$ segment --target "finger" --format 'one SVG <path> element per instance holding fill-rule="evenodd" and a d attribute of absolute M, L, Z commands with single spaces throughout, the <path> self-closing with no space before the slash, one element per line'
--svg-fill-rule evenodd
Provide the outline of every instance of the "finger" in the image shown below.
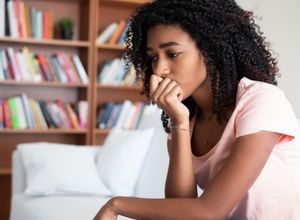
<path fill-rule="evenodd" d="M 164 78 L 162 78 L 158 76 L 153 74 L 152 76 L 151 74 L 150 83 L 150 89 L 149 94 L 150 98 L 152 97 L 158 86 L 163 79 Z"/>
<path fill-rule="evenodd" d="M 170 83 L 171 79 L 167 78 L 166 78 L 162 80 L 159 84 L 151 99 L 155 101 L 153 102 L 157 102 L 159 98 L 162 94 L 166 86 Z"/>
<path fill-rule="evenodd" d="M 177 97 L 180 102 L 182 101 L 183 97 L 183 92 L 180 86 L 178 84 L 172 88 L 168 94 L 169 97 L 175 97 L 173 96 Z"/>
<path fill-rule="evenodd" d="M 177 85 L 177 82 L 173 80 L 171 80 L 165 87 L 162 93 L 162 94 L 161 98 L 164 98 L 162 96 L 168 95 L 170 91 L 171 91 L 173 87 Z"/>

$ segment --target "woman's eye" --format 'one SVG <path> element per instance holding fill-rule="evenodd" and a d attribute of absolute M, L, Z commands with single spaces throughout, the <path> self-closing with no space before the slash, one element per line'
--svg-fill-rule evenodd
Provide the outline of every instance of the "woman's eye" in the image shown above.
<path fill-rule="evenodd" d="M 149 56 L 148 58 L 151 62 L 155 62 L 159 59 L 155 56 Z"/>
<path fill-rule="evenodd" d="M 168 55 L 170 58 L 174 58 L 180 55 L 182 53 L 178 52 L 172 52 L 168 53 Z"/>

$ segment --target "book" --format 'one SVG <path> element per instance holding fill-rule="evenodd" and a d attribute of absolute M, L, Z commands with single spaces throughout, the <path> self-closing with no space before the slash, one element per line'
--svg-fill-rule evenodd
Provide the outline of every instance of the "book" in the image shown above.
<path fill-rule="evenodd" d="M 17 21 L 15 15 L 14 2 L 12 1 L 8 1 L 7 4 L 8 19 L 9 23 L 9 33 L 11 37 L 16 38 L 18 37 L 18 33 L 17 26 L 18 28 Z"/>
<path fill-rule="evenodd" d="M 4 37 L 5 35 L 5 0 L 0 0 L 0 37 Z"/>
<path fill-rule="evenodd" d="M 31 75 L 32 81 L 36 82 L 40 82 L 42 78 L 41 77 L 40 73 L 39 72 L 36 68 L 33 60 L 34 58 L 32 54 L 30 52 L 28 48 L 29 47 L 23 47 L 22 51 L 26 61 L 28 68 L 29 71 Z"/>
<path fill-rule="evenodd" d="M 126 23 L 126 26 L 123 31 L 117 42 L 118 45 L 122 45 L 125 44 L 125 36 L 127 32 L 130 25 L 130 23 L 128 20 Z"/>
<path fill-rule="evenodd" d="M 114 105 L 114 106 L 112 110 L 112 112 L 107 122 L 107 128 L 111 128 L 114 127 L 117 121 L 120 114 L 120 112 L 122 108 L 123 103 L 121 103 Z"/>
<path fill-rule="evenodd" d="M 34 120 L 33 118 L 31 109 L 29 103 L 28 98 L 26 94 L 22 93 L 21 96 L 22 105 L 23 107 L 27 124 L 27 128 L 33 129 L 34 127 Z"/>
<path fill-rule="evenodd" d="M 44 117 L 40 106 L 38 102 L 39 101 L 34 101 L 34 105 L 35 105 L 36 112 L 40 126 L 41 129 L 47 129 L 48 127 L 46 121 Z"/>
<path fill-rule="evenodd" d="M 89 102 L 85 101 L 82 100 L 78 102 L 78 108 L 79 122 L 79 126 L 82 128 L 87 128 L 88 116 L 88 103 Z"/>
<path fill-rule="evenodd" d="M 3 108 L 4 110 L 3 104 L 3 100 L 0 96 L 0 129 L 4 129 L 4 111 Z"/>
<path fill-rule="evenodd" d="M 66 128 L 72 128 L 72 124 L 69 117 L 68 116 L 67 112 L 66 111 L 64 103 L 60 100 L 60 99 L 56 101 L 56 104 L 62 114 L 63 118 L 64 122 L 65 120 Z"/>
<path fill-rule="evenodd" d="M 3 63 L 2 60 L 2 56 L 0 52 L 0 80 L 2 81 L 6 79 L 4 71 L 4 67 L 2 63 Z"/>
<path fill-rule="evenodd" d="M 77 71 L 82 83 L 84 84 L 88 84 L 89 80 L 87 73 L 80 60 L 78 55 L 73 55 L 72 58 L 72 60 L 77 70 Z"/>
<path fill-rule="evenodd" d="M 113 45 L 116 44 L 119 38 L 124 30 L 126 26 L 126 21 L 123 19 L 121 19 L 118 24 L 118 27 L 117 28 L 111 37 L 109 41 L 109 44 Z"/>
<path fill-rule="evenodd" d="M 8 66 L 6 56 L 6 54 L 4 50 L 2 51 L 0 51 L 0 61 L 2 64 L 3 72 L 5 80 L 6 80 L 10 79 L 10 75 L 8 71 Z"/>
<path fill-rule="evenodd" d="M 57 128 L 57 126 L 55 122 L 55 120 L 54 122 L 46 106 L 46 102 L 43 100 L 39 100 L 41 101 L 38 101 L 42 112 L 44 117 L 47 124 L 47 127 L 50 128 Z"/>
<path fill-rule="evenodd" d="M 25 17 L 25 22 L 26 26 L 27 36 L 31 38 L 32 36 L 32 29 L 30 20 L 30 16 L 29 7 L 26 5 L 24 5 Z"/>
<path fill-rule="evenodd" d="M 131 101 L 127 100 L 126 99 L 123 103 L 122 109 L 121 109 L 119 117 L 115 125 L 116 128 L 123 128 L 124 126 L 124 124 L 126 120 L 131 107 L 133 106 L 131 105 L 133 105 Z"/>
<path fill-rule="evenodd" d="M 35 101 L 36 103 L 36 101 L 32 99 L 29 99 L 29 104 L 32 111 L 32 113 L 34 121 L 34 127 L 37 129 L 41 129 L 42 127 L 42 126 L 39 119 L 38 114 L 36 107 Z"/>
<path fill-rule="evenodd" d="M 5 128 L 10 128 L 14 127 L 12 125 L 12 121 L 11 114 L 8 102 L 8 99 L 3 99 L 3 106 L 4 120 Z"/>
<path fill-rule="evenodd" d="M 78 119 L 76 114 L 72 108 L 70 104 L 66 104 L 66 110 L 68 114 L 72 124 L 72 126 L 74 129 L 78 129 L 79 128 L 79 124 Z"/>
<path fill-rule="evenodd" d="M 12 124 L 12 128 L 17 129 L 21 128 L 20 127 L 20 125 L 18 119 L 17 106 L 14 98 L 13 97 L 9 97 L 11 98 L 8 98 L 8 102 L 10 113 Z"/>
<path fill-rule="evenodd" d="M 28 128 L 27 121 L 26 122 L 26 117 L 22 102 L 21 98 L 22 97 L 18 95 L 18 96 L 11 97 L 14 99 L 16 107 L 17 118 L 19 126 L 19 129 L 24 129 Z"/>
<path fill-rule="evenodd" d="M 8 47 L 6 51 L 7 53 L 8 62 L 10 63 L 11 67 L 12 67 L 13 79 L 17 81 L 21 81 L 22 78 L 21 77 L 19 69 L 19 64 L 17 62 L 16 56 L 14 51 L 12 47 Z"/>
<path fill-rule="evenodd" d="M 118 23 L 116 22 L 112 22 L 114 23 L 109 24 L 100 34 L 97 38 L 96 40 L 97 44 L 102 44 L 107 43 L 110 38 L 112 37 L 113 33 L 117 30 L 118 26 Z"/>
<path fill-rule="evenodd" d="M 107 102 L 109 103 L 106 103 L 104 107 L 105 109 L 103 115 L 100 120 L 99 122 L 98 120 L 98 127 L 101 128 L 107 128 L 107 123 L 109 119 L 113 109 L 114 105 L 112 102 Z"/>

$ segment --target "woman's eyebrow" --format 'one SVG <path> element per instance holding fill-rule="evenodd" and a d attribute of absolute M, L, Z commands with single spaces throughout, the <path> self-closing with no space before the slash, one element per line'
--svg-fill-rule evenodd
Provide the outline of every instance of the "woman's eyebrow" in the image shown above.
<path fill-rule="evenodd" d="M 172 41 L 169 42 L 160 44 L 159 47 L 160 48 L 164 48 L 174 46 L 176 46 L 181 45 L 179 43 Z M 150 51 L 153 49 L 150 47 L 146 47 L 146 51 Z"/>

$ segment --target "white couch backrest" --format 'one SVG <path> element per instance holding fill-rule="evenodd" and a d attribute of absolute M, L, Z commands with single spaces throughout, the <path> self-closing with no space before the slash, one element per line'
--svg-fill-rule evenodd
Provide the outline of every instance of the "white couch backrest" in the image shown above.
<path fill-rule="evenodd" d="M 151 197 L 164 197 L 164 189 L 165 179 L 167 174 L 168 164 L 169 159 L 167 151 L 167 135 L 163 130 L 160 118 L 161 111 L 155 107 L 149 109 L 145 113 L 139 128 L 143 129 L 144 128 L 155 127 L 155 133 L 149 151 L 146 156 L 140 175 L 135 188 L 136 196 Z M 15 194 L 20 192 L 24 192 L 26 184 L 26 178 L 25 171 L 20 153 L 17 149 L 13 153 L 13 164 L 12 162 L 13 170 L 12 193 Z"/>

